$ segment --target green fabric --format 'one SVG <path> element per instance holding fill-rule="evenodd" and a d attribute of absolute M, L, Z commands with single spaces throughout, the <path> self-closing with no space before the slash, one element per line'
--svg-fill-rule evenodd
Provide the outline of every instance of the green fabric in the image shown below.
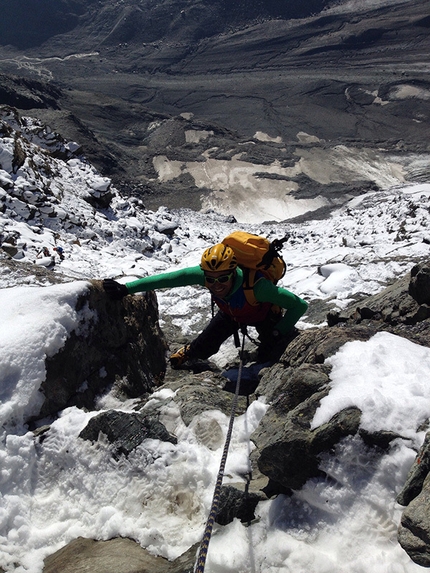
<path fill-rule="evenodd" d="M 270 281 L 261 277 L 254 285 L 254 293 L 255 297 L 258 302 L 269 302 L 278 306 L 286 310 L 286 313 L 276 326 L 276 329 L 283 335 L 289 332 L 302 315 L 306 312 L 308 305 L 305 301 L 284 288 L 276 286 Z M 171 288 L 195 285 L 205 286 L 205 280 L 204 273 L 199 266 L 180 269 L 176 271 L 145 277 L 126 284 L 129 294 L 140 292 L 154 290 L 165 288 Z M 234 285 L 230 296 L 224 297 L 227 302 L 233 293 L 237 291 L 241 286 L 243 282 L 243 275 L 242 270 L 238 268 Z"/>
<path fill-rule="evenodd" d="M 205 284 L 204 273 L 199 265 L 157 275 L 145 277 L 129 283 L 125 283 L 130 294 L 140 292 L 166 288 L 173 288 L 185 286 L 198 285 L 204 286 Z"/>
<path fill-rule="evenodd" d="M 137 280 L 126 284 L 129 294 L 140 292 L 165 288 L 171 288 L 195 285 L 205 286 L 205 279 L 204 272 L 200 266 L 195 266 L 181 269 L 174 271 L 146 277 Z M 241 269 L 237 269 L 236 279 L 231 293 L 236 292 L 243 282 L 243 274 Z"/>
<path fill-rule="evenodd" d="M 283 335 L 290 331 L 296 323 L 306 311 L 308 307 L 308 303 L 296 295 L 284 288 L 276 286 L 270 281 L 264 278 L 257 281 L 254 286 L 254 294 L 258 302 L 271 302 L 286 310 L 286 312 L 281 320 L 277 324 L 275 328 Z"/>

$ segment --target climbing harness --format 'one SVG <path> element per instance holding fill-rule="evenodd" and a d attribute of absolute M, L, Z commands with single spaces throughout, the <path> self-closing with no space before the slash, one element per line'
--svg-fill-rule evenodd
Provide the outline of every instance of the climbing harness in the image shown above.
<path fill-rule="evenodd" d="M 234 419 L 238 401 L 242 373 L 244 349 L 246 330 L 246 326 L 241 326 L 242 340 L 242 344 L 239 357 L 239 367 L 234 398 L 231 410 L 228 430 L 217 478 L 211 508 L 204 532 L 203 538 L 201 543 L 194 573 L 203 573 L 205 566 L 208 549 L 214 523 L 218 512 L 223 476 L 233 429 Z"/>
<path fill-rule="evenodd" d="M 237 329 L 233 332 L 233 336 L 235 345 L 236 348 L 240 348 L 241 346 L 239 335 L 239 331 L 240 329 L 244 337 L 249 338 L 247 339 L 257 347 L 261 345 L 261 342 L 254 338 L 250 336 L 247 330 L 246 325 L 242 325 L 242 326 L 238 324 Z M 241 360 L 243 359 L 243 347 L 241 351 L 242 355 Z"/>

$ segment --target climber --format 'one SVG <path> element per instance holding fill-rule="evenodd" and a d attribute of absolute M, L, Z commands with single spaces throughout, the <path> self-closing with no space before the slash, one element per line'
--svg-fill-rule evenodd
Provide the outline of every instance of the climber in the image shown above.
<path fill-rule="evenodd" d="M 278 287 L 260 273 L 256 273 L 254 285 L 246 287 L 244 281 L 246 270 L 238 266 L 236 257 L 232 248 L 221 243 L 204 250 L 200 265 L 171 272 L 142 278 L 125 284 L 109 279 L 103 280 L 103 288 L 112 299 L 120 299 L 129 294 L 163 288 L 171 288 L 183 286 L 200 285 L 208 288 L 216 305 L 220 308 L 208 325 L 195 340 L 170 355 L 171 368 L 177 368 L 188 361 L 208 358 L 217 352 L 223 342 L 236 333 L 240 325 L 249 325 L 256 328 L 260 342 L 258 359 L 261 363 L 270 355 L 273 348 L 293 337 L 297 331 L 294 326 L 307 309 L 308 305 L 305 301 L 282 287 Z M 250 288 L 253 299 L 249 302 L 250 298 L 245 289 Z"/>
<path fill-rule="evenodd" d="M 54 249 L 58 255 L 61 261 L 63 261 L 65 259 L 64 255 L 64 251 L 62 247 L 58 246 L 56 247 L 54 247 L 53 251 Z"/>

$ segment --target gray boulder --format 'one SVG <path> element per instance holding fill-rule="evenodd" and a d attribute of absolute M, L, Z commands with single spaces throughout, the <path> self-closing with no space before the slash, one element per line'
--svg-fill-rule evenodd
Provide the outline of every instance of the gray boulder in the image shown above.
<path fill-rule="evenodd" d="M 377 331 L 376 325 L 370 324 L 362 325 L 350 324 L 348 328 L 341 326 L 335 326 L 329 329 L 325 328 L 319 329 L 310 329 L 303 332 L 290 343 L 286 349 L 279 362 L 285 367 L 292 367 L 296 368 L 302 364 L 323 364 L 327 357 L 334 355 L 346 342 L 353 340 L 358 340 L 365 341 L 372 337 Z"/>
<path fill-rule="evenodd" d="M 161 557 L 156 557 L 150 554 L 137 543 L 130 539 L 124 538 L 117 538 L 106 541 L 98 541 L 86 539 L 80 537 L 45 559 L 43 573 L 78 573 L 146 573 L 150 572 L 165 573 L 192 573 L 196 555 L 197 548 L 193 547 L 174 561 L 171 562 Z"/>
<path fill-rule="evenodd" d="M 375 295 L 365 298 L 341 312 L 330 311 L 327 317 L 328 326 L 345 325 L 350 326 L 354 324 L 365 326 L 379 330 L 385 330 L 397 335 L 405 337 L 415 342 L 430 347 L 430 339 L 427 321 L 430 317 L 430 267 L 429 262 L 423 262 L 414 266 L 406 275 Z"/>
<path fill-rule="evenodd" d="M 420 494 L 412 500 L 403 513 L 398 532 L 398 541 L 414 562 L 424 567 L 430 567 L 430 487 L 429 478 L 427 477 L 423 484 L 423 488 Z"/>
<path fill-rule="evenodd" d="M 270 478 L 271 484 L 271 493 L 284 493 L 286 489 L 300 489 L 309 478 L 323 475 L 319 469 L 320 454 L 331 449 L 345 436 L 357 433 L 359 427 L 361 412 L 356 408 L 347 409 L 334 416 L 328 423 L 311 431 L 311 422 L 322 398 L 328 394 L 328 389 L 316 393 L 302 402 L 289 412 L 285 412 L 282 407 L 282 400 L 270 408 L 257 429 L 251 437 L 256 446 L 256 450 L 251 454 L 251 461 L 257 464 L 259 471 Z"/>
<path fill-rule="evenodd" d="M 398 532 L 398 542 L 409 555 L 413 561 L 424 567 L 430 567 L 430 442 L 430 433 L 427 433 L 425 440 L 416 457 L 409 473 L 404 487 L 397 497 L 398 503 L 407 507 L 403 512 Z"/>
<path fill-rule="evenodd" d="M 144 440 L 150 438 L 169 442 L 175 444 L 177 443 L 177 439 L 168 432 L 164 425 L 158 421 L 146 417 L 139 413 L 110 410 L 91 418 L 87 425 L 79 434 L 80 438 L 94 442 L 98 441 L 100 433 L 107 437 L 109 443 L 115 444 L 115 449 L 113 454 L 116 459 L 121 455 L 127 456 Z"/>
<path fill-rule="evenodd" d="M 221 490 L 219 506 L 216 522 L 222 525 L 225 525 L 233 521 L 234 518 L 239 518 L 242 522 L 249 523 L 255 518 L 254 512 L 258 503 L 266 497 L 262 493 L 258 494 L 247 491 L 243 492 L 231 486 L 224 486 Z"/>
<path fill-rule="evenodd" d="M 200 373 L 194 374 L 186 370 L 180 370 L 178 371 L 168 371 L 166 375 L 165 384 L 159 388 L 168 388 L 175 391 L 175 396 L 168 398 L 164 401 L 160 401 L 154 406 L 145 406 L 145 400 L 142 400 L 142 404 L 145 408 L 145 414 L 157 417 L 162 409 L 170 402 L 177 404 L 180 409 L 182 419 L 187 426 L 198 416 L 204 412 L 210 411 L 215 409 L 220 411 L 229 416 L 231 412 L 234 396 L 231 392 L 224 392 L 223 389 L 226 384 L 226 379 L 219 374 L 208 370 Z M 236 413 L 241 414 L 245 412 L 248 402 L 244 396 L 240 396 L 237 405 Z"/>
<path fill-rule="evenodd" d="M 424 482 L 430 471 L 430 433 L 427 433 L 425 440 L 417 455 L 411 468 L 404 486 L 402 490 L 397 497 L 397 502 L 405 507 L 414 500 L 422 491 Z"/>

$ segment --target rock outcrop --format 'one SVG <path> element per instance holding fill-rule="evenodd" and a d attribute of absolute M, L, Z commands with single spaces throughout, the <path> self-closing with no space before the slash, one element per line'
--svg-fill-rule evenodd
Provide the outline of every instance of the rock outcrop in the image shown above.
<path fill-rule="evenodd" d="M 98 440 L 101 432 L 107 439 L 107 440 L 115 445 L 113 452 L 114 459 L 119 459 L 121 455 L 128 456 L 132 450 L 146 439 L 156 439 L 176 444 L 177 440 L 174 436 L 170 435 L 163 424 L 150 418 L 146 417 L 139 413 L 120 412 L 115 410 L 109 410 L 93 417 L 79 435 L 79 438 L 94 442 Z"/>
<path fill-rule="evenodd" d="M 430 433 L 428 432 L 421 448 L 417 455 L 409 474 L 403 490 L 397 496 L 398 503 L 406 507 L 403 513 L 398 532 L 398 539 L 400 544 L 415 562 L 424 567 L 430 567 L 430 522 L 429 518 L 430 512 Z"/>
<path fill-rule="evenodd" d="M 262 473 L 270 477 L 270 493 L 301 487 L 309 477 L 319 474 L 319 454 L 330 449 L 345 435 L 358 433 L 366 444 L 383 450 L 389 447 L 390 442 L 399 436 L 392 432 L 383 431 L 371 434 L 360 429 L 360 411 L 355 408 L 344 410 L 332 418 L 329 423 L 314 430 L 309 428 L 320 399 L 328 393 L 328 370 L 324 360 L 332 355 L 348 340 L 366 340 L 378 331 L 388 331 L 425 346 L 430 346 L 429 265 L 424 262 L 414 266 L 408 274 L 378 294 L 361 301 L 354 307 L 339 313 L 328 313 L 329 328 L 304 332 L 289 345 L 279 362 L 264 374 L 257 389 L 258 393 L 266 395 L 271 402 L 271 406 L 252 437 L 257 447 L 251 457 Z M 417 456 L 404 488 L 398 495 L 397 502 L 406 506 L 402 518 L 398 536 L 399 542 L 415 563 L 426 567 L 430 565 L 430 432 Z"/>
<path fill-rule="evenodd" d="M 384 330 L 409 339 L 425 346 L 430 346 L 428 322 L 430 315 L 429 280 L 429 270 L 428 263 L 419 263 L 413 267 L 407 275 L 379 293 L 358 302 L 354 307 L 341 312 L 330 312 L 327 318 L 329 326 L 342 324 L 348 326 L 357 324 L 379 330 Z"/>
<path fill-rule="evenodd" d="M 121 304 L 110 300 L 103 291 L 99 281 L 94 281 L 89 291 L 78 300 L 78 309 L 86 308 L 89 318 L 78 332 L 74 331 L 68 339 L 62 349 L 54 356 L 46 359 L 46 379 L 40 386 L 45 398 L 37 419 L 52 415 L 65 408 L 73 405 L 90 410 L 94 408 L 94 399 L 114 385 L 118 396 L 132 397 L 146 395 L 164 378 L 166 344 L 159 327 L 156 300 L 153 294 L 146 297 L 127 297 Z"/>

